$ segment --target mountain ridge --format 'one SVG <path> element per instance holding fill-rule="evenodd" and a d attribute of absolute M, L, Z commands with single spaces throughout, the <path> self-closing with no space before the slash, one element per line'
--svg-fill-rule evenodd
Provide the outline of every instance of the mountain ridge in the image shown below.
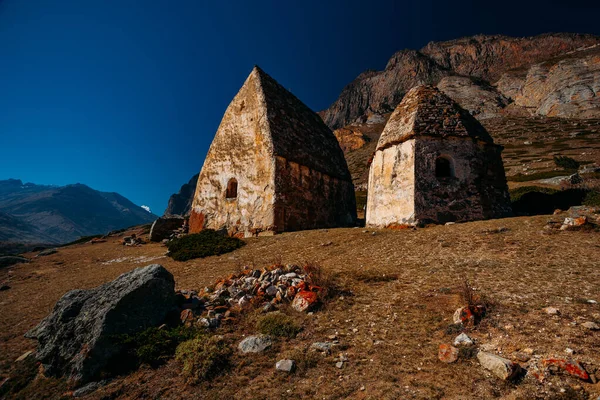
<path fill-rule="evenodd" d="M 486 85 L 493 85 L 502 78 L 505 73 L 521 68 L 525 68 L 592 46 L 600 44 L 600 36 L 571 33 L 546 33 L 540 35 L 520 38 L 501 35 L 478 35 L 440 42 L 431 42 L 418 50 L 406 49 L 395 52 L 388 61 L 384 70 L 380 71 L 368 70 L 360 74 L 342 90 L 338 98 L 326 109 L 319 112 L 325 123 L 333 129 L 341 128 L 355 121 L 360 117 L 374 113 L 380 114 L 391 113 L 409 89 L 420 84 L 437 85 L 444 77 L 459 76 L 482 79 Z"/>
<path fill-rule="evenodd" d="M 116 192 L 104 192 L 93 189 L 86 185 L 79 183 L 62 186 L 38 185 L 31 183 L 24 183 L 19 179 L 0 180 L 0 241 L 14 242 L 60 244 L 74 240 L 80 237 L 151 222 L 159 217 L 148 212 Z"/>

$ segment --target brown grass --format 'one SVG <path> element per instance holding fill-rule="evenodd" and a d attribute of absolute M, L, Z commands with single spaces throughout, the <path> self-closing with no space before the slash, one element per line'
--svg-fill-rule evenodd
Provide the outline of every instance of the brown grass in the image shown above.
<path fill-rule="evenodd" d="M 252 260 L 256 267 L 268 266 L 277 254 L 285 264 L 310 259 L 322 268 L 312 276 L 321 283 L 329 273 L 342 289 L 353 292 L 332 297 L 327 306 L 304 318 L 302 331 L 294 338 L 280 338 L 271 349 L 260 355 L 242 355 L 234 348 L 244 336 L 257 333 L 254 321 L 224 326 L 217 331 L 234 349 L 228 371 L 196 386 L 186 386 L 179 364 L 173 361 L 157 369 L 145 368 L 114 381 L 89 398 L 197 398 L 216 399 L 220 398 L 419 399 L 546 398 L 552 388 L 564 388 L 579 385 L 590 399 L 600 396 L 600 386 L 561 376 L 549 376 L 544 384 L 526 380 L 516 385 L 506 385 L 487 374 L 473 358 L 449 365 L 437 361 L 438 345 L 452 341 L 457 332 L 447 333 L 454 311 L 464 304 L 458 289 L 467 276 L 476 295 L 493 298 L 497 306 L 469 335 L 480 345 L 492 346 L 494 352 L 516 361 L 514 354 L 528 347 L 541 357 L 566 356 L 565 348 L 575 349 L 574 357 L 592 371 L 600 367 L 600 335 L 581 327 L 582 322 L 600 319 L 600 305 L 587 303 L 590 298 L 600 302 L 600 232 L 560 231 L 548 236 L 543 229 L 551 215 L 466 223 L 413 230 L 377 230 L 376 236 L 363 234 L 361 229 L 333 229 L 286 233 L 272 237 L 248 239 L 245 247 L 221 256 L 180 262 L 164 257 L 165 247 L 155 243 L 133 248 L 120 246 L 117 239 L 95 245 L 83 244 L 61 248 L 56 254 L 0 271 L 0 282 L 8 281 L 11 289 L 0 293 L 0 378 L 11 375 L 15 359 L 35 344 L 22 336 L 51 310 L 55 302 L 69 289 L 95 287 L 133 268 L 159 262 L 175 275 L 177 288 L 201 289 Z M 307 357 L 306 367 L 291 375 L 275 372 L 275 362 L 298 350 Z M 333 336 L 340 342 L 330 355 L 309 352 L 314 341 L 330 341 Z M 550 305 L 560 309 L 561 314 L 551 318 L 542 309 Z M 343 369 L 334 367 L 341 351 L 349 358 Z M 44 390 L 49 398 L 60 395 L 60 385 Z M 501 234 L 481 234 L 499 227 L 509 228 Z M 336 246 L 320 246 L 327 241 L 335 242 Z M 30 398 L 37 397 L 30 387 Z"/>

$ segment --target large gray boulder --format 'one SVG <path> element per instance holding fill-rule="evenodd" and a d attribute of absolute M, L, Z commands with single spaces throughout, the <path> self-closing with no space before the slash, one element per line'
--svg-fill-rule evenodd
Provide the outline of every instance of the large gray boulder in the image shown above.
<path fill-rule="evenodd" d="M 152 225 L 149 236 L 150 241 L 159 242 L 170 237 L 171 234 L 176 230 L 182 227 L 185 221 L 184 217 L 173 216 L 168 217 L 161 217 L 156 220 Z"/>
<path fill-rule="evenodd" d="M 132 334 L 162 323 L 169 312 L 175 304 L 174 279 L 172 274 L 159 264 L 142 267 L 123 274 L 113 281 L 89 290 L 73 290 L 64 295 L 56 304 L 52 312 L 39 325 L 28 332 L 25 337 L 37 339 L 39 343 L 36 356 L 43 366 L 46 374 L 56 376 L 65 376 L 74 384 L 81 384 L 94 380 L 108 363 L 123 350 L 118 336 L 124 334 Z"/>

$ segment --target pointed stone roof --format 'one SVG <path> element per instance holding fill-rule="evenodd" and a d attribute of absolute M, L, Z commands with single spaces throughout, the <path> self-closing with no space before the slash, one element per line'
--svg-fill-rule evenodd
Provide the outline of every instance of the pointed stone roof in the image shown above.
<path fill-rule="evenodd" d="M 417 136 L 444 137 L 458 137 L 469 138 L 492 144 L 493 139 L 482 125 L 467 111 L 461 108 L 458 104 L 435 87 L 422 85 L 411 89 L 405 96 L 390 117 L 377 144 L 378 151 L 413 138 Z"/>
<path fill-rule="evenodd" d="M 335 136 L 318 115 L 256 65 L 247 80 L 245 85 L 252 81 L 256 82 L 259 95 L 266 106 L 266 112 L 268 127 L 272 142 L 274 155 L 279 156 L 335 178 L 346 180 L 352 180 L 342 151 Z"/>

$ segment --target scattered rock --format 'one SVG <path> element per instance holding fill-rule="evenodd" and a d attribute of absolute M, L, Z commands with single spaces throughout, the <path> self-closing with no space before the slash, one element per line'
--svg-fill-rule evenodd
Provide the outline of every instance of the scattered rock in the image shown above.
<path fill-rule="evenodd" d="M 340 361 L 335 364 L 336 368 L 341 369 L 344 367 L 344 361 Z"/>
<path fill-rule="evenodd" d="M 105 385 L 106 385 L 107 381 L 101 381 L 99 382 L 91 382 L 74 391 L 73 393 L 73 397 L 82 397 L 92 393 L 93 392 L 97 390 L 101 387 Z"/>
<path fill-rule="evenodd" d="M 153 242 L 159 242 L 165 239 L 170 239 L 173 232 L 183 227 L 186 221 L 183 217 L 171 216 L 173 217 L 161 217 L 156 220 L 152 225 L 149 236 L 149 240 Z"/>
<path fill-rule="evenodd" d="M 473 345 L 474 343 L 472 339 L 467 335 L 464 333 L 462 333 L 456 337 L 453 344 L 455 345 L 453 346 L 469 345 Z"/>
<path fill-rule="evenodd" d="M 473 326 L 480 321 L 484 314 L 485 314 L 485 310 L 483 306 L 466 306 L 460 308 L 456 310 L 453 316 L 453 322 L 456 324 L 461 324 L 464 326 Z"/>
<path fill-rule="evenodd" d="M 439 360 L 445 363 L 451 363 L 455 362 L 458 358 L 459 351 L 456 347 L 446 344 L 440 344 L 439 349 L 438 356 Z"/>
<path fill-rule="evenodd" d="M 296 311 L 303 312 L 307 311 L 318 302 L 318 294 L 314 291 L 303 289 L 296 294 L 292 303 L 292 306 Z"/>
<path fill-rule="evenodd" d="M 588 321 L 584 323 L 583 322 L 582 326 L 590 330 L 600 330 L 600 326 L 594 322 L 590 321 Z"/>
<path fill-rule="evenodd" d="M 154 264 L 142 268 L 138 268 L 122 275 L 113 281 L 89 290 L 73 290 L 64 295 L 56 304 L 52 312 L 35 328 L 26 333 L 26 337 L 37 339 L 39 343 L 36 356 L 42 364 L 46 374 L 56 376 L 66 375 L 74 384 L 86 383 L 96 378 L 110 359 L 121 351 L 121 345 L 113 339 L 116 335 L 136 333 L 150 327 L 160 325 L 175 304 L 174 281 L 172 274 L 160 265 Z"/>
<path fill-rule="evenodd" d="M 558 315 L 560 314 L 560 310 L 554 307 L 547 307 L 542 310 L 544 311 L 549 315 Z"/>
<path fill-rule="evenodd" d="M 581 227 L 587 224 L 587 217 L 585 216 L 582 216 L 578 217 L 566 217 L 560 229 L 561 230 L 568 230 L 568 229 Z"/>
<path fill-rule="evenodd" d="M 573 360 L 551 358 L 543 360 L 543 366 L 548 368 L 549 372 L 557 372 L 557 370 L 562 370 L 570 375 L 574 376 L 583 380 L 587 380 L 590 378 L 586 370 L 577 362 Z"/>
<path fill-rule="evenodd" d="M 34 352 L 31 350 L 24 353 L 15 360 L 15 362 L 20 362 L 24 360 L 30 356 Z"/>
<path fill-rule="evenodd" d="M 330 353 L 332 348 L 335 345 L 331 342 L 316 342 L 311 345 L 311 349 L 312 349 L 328 354 Z"/>
<path fill-rule="evenodd" d="M 47 249 L 42 251 L 39 253 L 38 253 L 36 257 L 46 256 L 54 254 L 58 252 L 59 251 L 55 248 L 50 248 L 52 249 Z"/>
<path fill-rule="evenodd" d="M 514 363 L 509 360 L 493 354 L 481 351 L 477 353 L 477 358 L 482 366 L 486 369 L 493 373 L 494 375 L 503 380 L 509 380 L 514 378 L 518 374 L 520 370 L 520 366 Z"/>
<path fill-rule="evenodd" d="M 258 335 L 254 336 L 250 336 L 241 341 L 238 346 L 239 350 L 244 353 L 258 353 L 264 351 L 272 346 L 273 342 L 270 336 L 266 335 Z"/>
<path fill-rule="evenodd" d="M 295 368 L 296 368 L 296 364 L 294 360 L 284 359 L 283 360 L 279 360 L 276 364 L 276 370 L 285 372 L 289 373 L 294 372 Z"/>

